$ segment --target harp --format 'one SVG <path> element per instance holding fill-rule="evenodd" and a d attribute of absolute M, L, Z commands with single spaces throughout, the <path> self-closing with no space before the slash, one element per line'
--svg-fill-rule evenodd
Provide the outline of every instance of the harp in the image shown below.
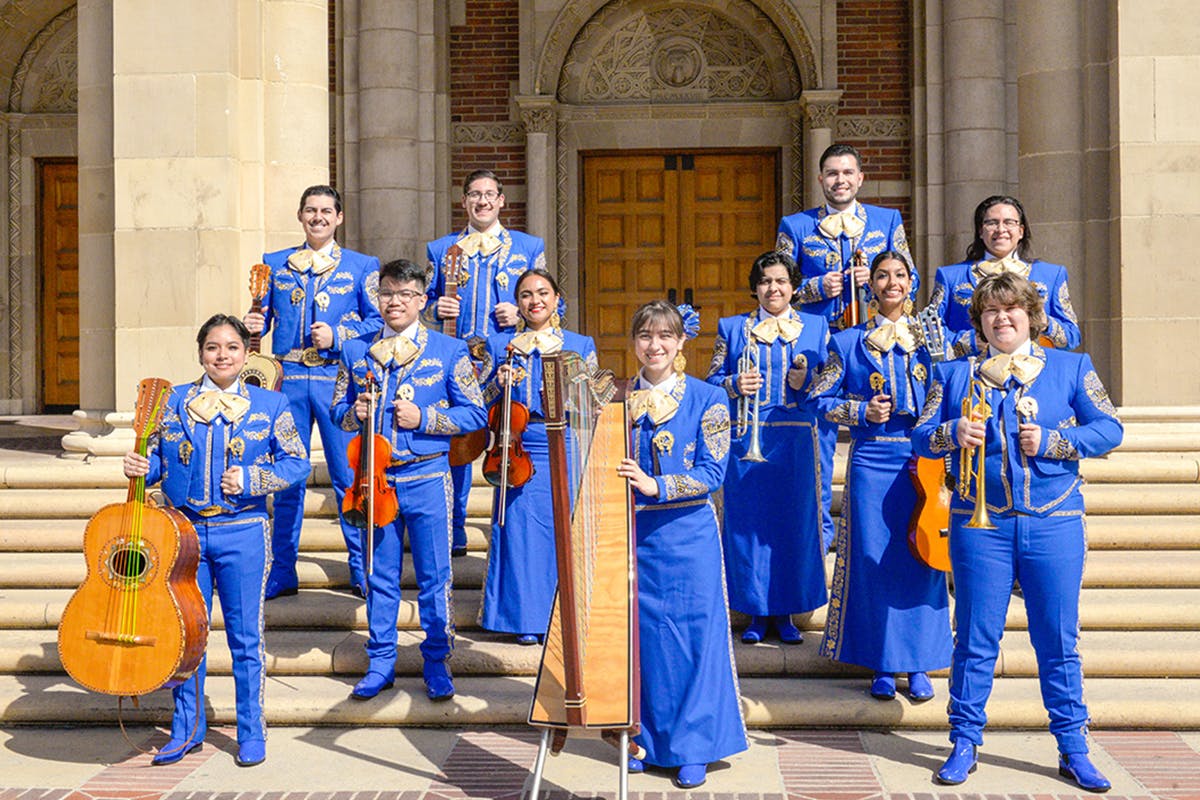
<path fill-rule="evenodd" d="M 564 351 L 543 355 L 543 406 L 548 444 L 558 579 L 558 586 L 528 719 L 529 724 L 543 729 L 530 797 L 536 797 L 552 732 L 555 752 L 562 748 L 568 730 L 590 729 L 620 736 L 620 798 L 626 797 L 628 735 L 638 724 L 639 680 L 638 676 L 636 555 L 632 495 L 626 480 L 617 476 L 616 467 L 629 453 L 629 423 L 623 392 L 609 371 L 592 372 L 577 354 Z"/>

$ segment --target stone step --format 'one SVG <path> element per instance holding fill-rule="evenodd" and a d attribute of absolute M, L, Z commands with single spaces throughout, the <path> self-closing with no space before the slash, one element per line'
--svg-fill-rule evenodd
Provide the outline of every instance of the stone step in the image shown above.
<path fill-rule="evenodd" d="M 1125 588 L 1084 588 L 1081 594 L 1081 627 L 1086 630 L 1142 631 L 1200 631 L 1200 588 L 1173 588 L 1148 590 Z M 350 594 L 326 589 L 303 589 L 296 596 L 276 599 L 266 604 L 266 625 L 269 630 L 366 630 L 365 603 Z M 28 588 L 0 590 L 0 629 L 54 629 L 73 589 Z M 479 590 L 463 589 L 454 592 L 455 625 L 460 630 L 476 629 L 481 597 Z M 398 629 L 416 630 L 419 624 L 415 599 L 409 591 L 401 601 Z M 1024 630 L 1027 626 L 1023 602 L 1019 597 L 1012 597 L 1005 626 L 1010 630 Z M 805 615 L 794 615 L 793 620 L 804 630 L 820 633 L 825 623 L 825 612 L 823 608 Z M 730 615 L 733 627 L 739 630 L 748 623 L 745 615 L 735 612 Z M 220 629 L 224 625 L 218 602 L 214 608 L 213 628 Z"/>
<path fill-rule="evenodd" d="M 1200 550 L 1097 550 L 1088 554 L 1082 584 L 1088 588 L 1200 588 Z M 0 588 L 75 588 L 86 578 L 86 566 L 79 552 L 25 552 L 0 554 Z M 349 586 L 349 574 L 344 551 L 309 552 L 301 553 L 297 566 L 300 585 L 305 588 L 337 588 Z M 452 560 L 455 590 L 481 588 L 486 570 L 486 554 L 473 551 L 466 556 Z M 416 584 L 410 554 L 406 553 L 402 570 L 402 587 L 413 588 Z M 832 575 L 835 556 L 829 553 L 826 558 L 826 576 Z"/>
<path fill-rule="evenodd" d="M 1088 679 L 1108 677 L 1139 678 L 1200 678 L 1200 631 L 1087 631 L 1081 636 L 1080 649 Z M 367 671 L 366 631 L 307 630 L 268 630 L 266 637 L 268 675 L 361 675 Z M 832 661 L 819 655 L 820 633 L 813 631 L 799 647 L 775 644 L 745 645 L 734 637 L 734 654 L 740 676 L 804 676 L 808 677 L 869 676 L 869 670 Z M 517 645 L 511 635 L 476 630 L 456 636 L 453 664 L 456 675 L 535 675 L 543 648 Z M 62 673 L 54 630 L 0 630 L 0 674 Z M 996 674 L 1005 678 L 1037 677 L 1036 659 L 1026 634 L 1017 632 L 1002 640 Z M 424 636 L 418 631 L 399 631 L 397 674 L 420 675 L 422 662 L 418 647 Z M 207 652 L 209 674 L 231 674 L 231 658 L 224 635 L 219 631 L 212 634 Z"/>
<path fill-rule="evenodd" d="M 530 676 L 467 677 L 456 680 L 457 696 L 447 703 L 429 703 L 416 676 L 399 679 L 395 688 L 366 703 L 348 697 L 356 677 L 290 676 L 278 679 L 268 676 L 263 704 L 268 725 L 405 725 L 440 726 L 525 725 L 534 683 Z M 946 679 L 934 678 L 937 701 L 916 705 L 903 698 L 889 703 L 875 701 L 866 694 L 867 682 L 861 678 L 817 678 L 765 677 L 740 680 L 743 714 L 750 727 L 928 729 L 945 730 Z M 1191 729 L 1200 727 L 1200 679 L 1144 679 L 1096 678 L 1087 681 L 1087 697 L 1094 728 Z M 88 692 L 72 684 L 65 675 L 0 675 L 0 725 L 41 724 L 116 723 L 119 705 L 114 697 Z M 997 681 L 988 705 L 989 727 L 1044 729 L 1046 717 L 1035 678 L 1016 678 Z M 228 725 L 234 722 L 233 684 L 230 677 L 216 676 L 207 685 L 210 724 Z M 127 723 L 161 724 L 170 718 L 170 693 L 161 690 L 143 698 L 138 709 L 126 703 L 123 714 Z"/>

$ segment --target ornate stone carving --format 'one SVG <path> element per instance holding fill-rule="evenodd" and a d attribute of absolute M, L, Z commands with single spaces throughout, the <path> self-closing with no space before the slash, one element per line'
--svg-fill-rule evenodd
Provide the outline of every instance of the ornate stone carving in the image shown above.
<path fill-rule="evenodd" d="M 521 113 L 525 133 L 543 133 L 548 134 L 554 132 L 557 115 L 553 108 L 546 107 L 522 108 Z"/>
<path fill-rule="evenodd" d="M 524 140 L 524 128 L 522 124 L 516 123 L 460 123 L 452 125 L 452 138 L 454 144 L 521 144 Z"/>
<path fill-rule="evenodd" d="M 810 128 L 832 128 L 837 114 L 838 102 L 807 102 L 804 107 L 805 114 Z"/>
<path fill-rule="evenodd" d="M 76 7 L 72 6 L 51 20 L 33 39 L 23 53 L 14 75 L 9 100 L 9 108 L 16 111 L 32 112 L 75 113 L 78 103 Z"/>
<path fill-rule="evenodd" d="M 778 55 L 787 52 L 786 43 L 770 20 L 746 0 L 733 0 L 718 11 L 699 2 L 690 5 L 650 8 L 633 0 L 615 0 L 593 16 L 581 30 L 566 57 L 558 96 L 567 102 L 588 104 L 656 100 L 678 102 L 724 100 L 729 101 L 785 99 L 800 93 L 800 79 L 793 60 Z"/>
<path fill-rule="evenodd" d="M 841 117 L 837 118 L 835 136 L 839 139 L 905 139 L 911 137 L 911 125 L 909 116 L 858 116 L 856 117 Z"/>

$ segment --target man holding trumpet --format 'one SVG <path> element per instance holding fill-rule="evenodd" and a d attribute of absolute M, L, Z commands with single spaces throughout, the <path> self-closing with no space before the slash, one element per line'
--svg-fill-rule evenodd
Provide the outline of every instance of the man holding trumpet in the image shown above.
<path fill-rule="evenodd" d="M 759 256 L 751 267 L 748 284 L 759 307 L 749 313 L 721 319 L 707 381 L 726 390 L 735 424 L 724 488 L 723 546 L 730 608 L 751 615 L 752 621 L 742 635 L 743 643 L 759 643 L 772 628 L 783 643 L 799 644 L 804 638 L 789 616 L 819 608 L 827 602 L 823 557 L 821 505 L 821 466 L 817 421 L 813 412 L 801 407 L 802 392 L 824 360 L 829 333 L 825 318 L 795 311 L 789 306 L 800 280 L 800 270 L 790 256 L 769 251 Z M 777 503 L 763 504 L 764 486 L 773 489 Z"/>
<path fill-rule="evenodd" d="M 1043 348 L 1034 342 L 1048 323 L 1037 290 L 1020 275 L 1005 273 L 981 280 L 972 298 L 969 313 L 977 336 L 989 346 L 979 361 L 958 360 L 937 366 L 922 414 L 913 433 L 914 451 L 926 457 L 951 456 L 951 469 L 963 484 L 951 500 L 950 553 L 955 583 L 956 636 L 951 671 L 949 713 L 953 751 L 935 777 L 940 784 L 961 784 L 975 769 L 993 677 L 1013 580 L 1019 580 L 1024 595 L 1030 638 L 1036 654 L 1042 696 L 1058 746 L 1060 773 L 1087 791 L 1106 791 L 1111 785 L 1087 757 L 1088 711 L 1083 699 L 1081 660 L 1077 650 L 1080 592 L 1086 548 L 1079 459 L 1103 455 L 1120 444 L 1124 430 L 1088 355 Z"/>

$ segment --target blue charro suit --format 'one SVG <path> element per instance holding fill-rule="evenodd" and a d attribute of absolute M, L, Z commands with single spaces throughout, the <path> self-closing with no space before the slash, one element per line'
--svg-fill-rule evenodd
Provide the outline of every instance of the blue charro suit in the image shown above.
<path fill-rule="evenodd" d="M 346 448 L 350 437 L 331 422 L 329 415 L 340 348 L 347 340 L 377 332 L 383 323 L 377 306 L 379 260 L 335 245 L 330 254 L 333 263 L 327 270 L 298 268 L 293 254 L 309 252 L 305 245 L 264 254 L 264 262 L 271 267 L 271 289 L 264 301 L 265 332 L 273 329 L 272 350 L 283 365 L 284 377 L 281 391 L 288 397 L 302 442 L 308 449 L 314 420 L 319 429 L 338 509 L 353 473 L 346 461 Z M 296 568 L 306 488 L 303 482 L 276 497 L 271 586 L 284 589 L 296 586 Z M 362 544 L 359 530 L 339 519 L 347 549 L 351 586 L 363 586 Z M 309 329 L 314 322 L 325 322 L 333 331 L 333 345 L 327 350 L 313 350 Z"/>
<path fill-rule="evenodd" d="M 975 370 L 986 375 L 987 398 L 993 412 L 986 426 L 986 504 L 996 530 L 965 529 L 975 503 L 974 482 L 966 499 L 952 496 L 950 546 L 956 594 L 956 631 L 950 685 L 950 740 L 981 744 L 988 700 L 1013 579 L 1019 580 L 1024 595 L 1030 638 L 1036 654 L 1043 701 L 1061 754 L 1087 753 L 1088 710 L 1083 700 L 1081 661 L 1077 650 L 1079 596 L 1086 547 L 1079 459 L 1103 455 L 1120 444 L 1124 430 L 1088 355 L 1033 346 L 1028 355 L 1014 358 L 1014 376 L 1005 378 L 987 360 Z M 961 453 L 954 436 L 971 377 L 967 359 L 937 365 L 924 409 L 913 434 L 913 450 L 926 457 L 951 456 L 950 475 L 957 475 Z M 1027 420 L 1041 427 L 1041 442 L 1036 456 L 1024 456 L 1018 444 L 1018 425 Z"/>
<path fill-rule="evenodd" d="M 791 341 L 773 333 L 763 336 L 772 340 L 764 343 L 753 331 L 760 321 L 771 316 L 762 310 L 720 319 L 707 382 L 724 388 L 731 415 L 736 416 L 740 394 L 737 390 L 738 363 L 748 346 L 756 348 L 764 384 L 758 393 L 761 447 L 767 463 L 741 461 L 750 445 L 752 427 L 747 419 L 745 435 L 733 437 L 730 463 L 725 475 L 723 545 L 730 608 L 757 617 L 809 612 L 826 604 L 821 488 L 823 481 L 816 413 L 802 405 L 803 395 L 787 385 L 788 369 L 802 365 L 808 370 L 807 385 L 824 362 L 829 333 L 825 318 L 788 309 Z M 765 486 L 775 487 L 782 505 L 762 503 Z"/>
<path fill-rule="evenodd" d="M 844 233 L 831 238 L 818 227 L 829 213 L 827 205 L 786 216 L 780 221 L 775 251 L 791 256 L 801 268 L 804 279 L 798 290 L 797 300 L 802 310 L 825 318 L 832 329 L 839 329 L 845 294 L 832 298 L 825 297 L 821 284 L 822 278 L 827 272 L 842 272 L 850 266 L 856 250 L 862 250 L 868 266 L 874 256 L 886 250 L 895 250 L 905 256 L 913 279 L 909 297 L 915 297 L 919 286 L 919 276 L 912 263 L 905 231 L 897 210 L 855 202 L 854 214 L 865 226 L 859 236 L 851 238 Z M 822 462 L 823 541 L 827 550 L 833 540 L 834 528 L 831 515 L 833 458 L 837 439 L 837 426 L 822 419 L 819 424 Z"/>
<path fill-rule="evenodd" d="M 197 578 L 211 616 L 213 587 L 219 594 L 234 671 L 238 744 L 265 739 L 262 699 L 264 682 L 263 595 L 270 558 L 266 495 L 304 481 L 311 467 L 283 394 L 237 383 L 232 389 L 244 407 L 240 412 L 224 411 L 205 421 L 188 407 L 203 396 L 201 380 L 173 388 L 155 439 L 149 451 L 150 467 L 146 484 L 160 482 L 165 496 L 191 520 L 199 537 L 201 558 Z M 208 727 L 204 704 L 197 705 L 197 694 L 203 698 L 207 661 L 205 657 L 197 671 L 199 689 L 190 681 L 175 688 L 172 739 L 187 741 L 195 726 L 194 743 L 202 740 Z M 242 466 L 242 494 L 228 497 L 220 491 L 221 474 L 230 466 Z"/>
<path fill-rule="evenodd" d="M 515 304 L 515 290 L 517 279 L 529 268 L 545 268 L 545 246 L 542 238 L 500 227 L 495 236 L 498 241 L 496 249 L 489 253 L 477 252 L 467 257 L 465 266 L 458 275 L 458 295 L 461 304 L 456 329 L 456 337 L 465 340 L 478 340 L 480 345 L 472 348 L 472 357 L 480 364 L 479 373 L 484 377 L 490 370 L 490 365 L 483 363 L 486 339 L 494 334 L 514 332 L 513 327 L 500 327 L 495 316 L 495 306 L 502 302 Z M 451 266 L 446 254 L 450 246 L 466 239 L 473 231 L 469 227 L 427 243 L 427 257 L 429 274 L 428 303 L 424 316 L 426 323 L 434 326 L 437 322 L 435 312 L 436 300 L 446 292 L 446 274 Z M 453 547 L 466 548 L 465 513 L 471 482 L 471 464 L 452 468 L 455 496 L 453 516 Z"/>
<path fill-rule="evenodd" d="M 973 354 L 979 349 L 969 315 L 970 302 L 975 288 L 983 274 L 979 265 L 969 262 L 962 262 L 937 269 L 930 304 L 936 307 L 948 333 L 947 342 L 957 356 Z M 1067 272 L 1063 266 L 1037 260 L 1031 262 L 1018 262 L 1020 266 L 1016 271 L 1031 282 L 1041 297 L 1049 326 L 1044 334 L 1057 349 L 1073 350 L 1081 345 L 1081 334 L 1076 315 L 1070 300 Z"/>
<path fill-rule="evenodd" d="M 388 480 L 396 489 L 400 511 L 396 521 L 376 531 L 373 568 L 367 600 L 370 635 L 366 647 L 370 662 L 369 671 L 390 677 L 394 674 L 404 532 L 408 533 L 418 587 L 419 618 L 426 637 L 420 647 L 425 661 L 438 662 L 449 657 L 453 644 L 450 544 L 451 483 L 447 456 L 450 436 L 482 427 L 485 421 L 482 396 L 465 343 L 430 331 L 418 324 L 413 326 L 415 353 L 402 365 L 387 357 L 384 364 L 370 350 L 390 329 L 343 344 L 331 417 L 348 435 L 361 429 L 353 408 L 356 400 L 365 387 L 368 370 L 379 382 L 376 428 L 391 444 L 391 460 L 387 469 Z M 422 410 L 419 426 L 411 431 L 395 425 L 396 401 L 408 398 Z"/>
<path fill-rule="evenodd" d="M 650 498 L 634 491 L 637 543 L 641 732 L 634 738 L 646 751 L 645 762 L 664 767 L 711 763 L 747 748 L 733 661 L 718 520 L 711 495 L 723 485 L 729 453 L 729 415 L 726 392 L 689 376 L 679 376 L 672 387 L 649 391 L 668 394 L 678 407 L 659 422 L 637 410 L 636 393 L 630 398 L 633 437 L 631 456 L 657 484 L 658 495 Z"/>

